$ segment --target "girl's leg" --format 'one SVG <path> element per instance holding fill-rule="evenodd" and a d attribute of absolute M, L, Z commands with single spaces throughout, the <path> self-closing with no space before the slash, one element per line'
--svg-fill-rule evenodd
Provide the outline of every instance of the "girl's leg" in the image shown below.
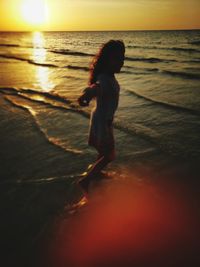
<path fill-rule="evenodd" d="M 88 174 L 89 170 L 91 170 L 91 169 L 94 165 L 103 155 L 99 152 L 98 154 L 95 162 L 88 165 L 86 173 L 87 172 Z"/>
<path fill-rule="evenodd" d="M 108 156 L 104 155 L 102 156 L 94 163 L 92 167 L 88 173 L 87 177 L 90 179 L 92 179 L 93 176 L 99 173 L 101 173 L 99 172 L 109 164 L 107 163 L 110 163 L 112 161 Z"/>
<path fill-rule="evenodd" d="M 96 161 L 89 170 L 87 176 L 85 177 L 80 181 L 79 182 L 80 185 L 87 193 L 88 191 L 89 184 L 91 180 L 95 179 L 95 175 L 96 175 L 104 168 L 114 159 L 114 151 L 108 151 L 103 153 L 100 151 L 99 150 L 99 154 Z"/>
<path fill-rule="evenodd" d="M 95 179 L 95 175 L 99 173 L 111 160 L 110 161 L 107 157 L 103 156 L 96 161 L 88 172 L 87 176 L 86 176 L 78 182 L 80 186 L 81 186 L 84 191 L 88 193 L 89 183 L 90 185 L 91 180 Z"/>
<path fill-rule="evenodd" d="M 103 168 L 105 168 L 108 164 L 109 163 L 114 160 L 115 156 L 114 146 L 109 148 L 97 149 L 98 153 L 99 153 L 97 157 L 96 162 L 93 164 L 88 173 L 88 177 L 89 175 L 92 179 L 92 176 L 97 174 L 100 173 Z"/>
<path fill-rule="evenodd" d="M 100 158 L 104 155 L 99 152 L 99 155 L 98 153 L 96 161 L 100 159 Z"/>

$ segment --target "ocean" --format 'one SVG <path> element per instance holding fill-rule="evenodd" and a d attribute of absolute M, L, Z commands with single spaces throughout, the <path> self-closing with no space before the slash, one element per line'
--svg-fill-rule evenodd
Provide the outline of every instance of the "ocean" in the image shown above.
<path fill-rule="evenodd" d="M 117 158 L 106 168 L 122 178 L 128 176 L 140 182 L 144 181 L 144 176 L 147 181 L 176 178 L 179 182 L 186 181 L 187 188 L 193 176 L 199 178 L 200 146 L 200 30 L 177 31 L 130 31 L 86 32 L 0 32 L 0 155 L 1 213 L 3 220 L 2 233 L 4 242 L 5 257 L 9 267 L 9 261 L 20 262 L 19 266 L 39 266 L 33 264 L 33 244 L 37 243 L 54 217 L 63 210 L 63 206 L 70 205 L 78 200 L 81 194 L 75 183 L 79 174 L 85 171 L 88 165 L 94 161 L 97 155 L 95 150 L 87 145 L 90 112 L 94 105 L 94 100 L 88 108 L 78 107 L 77 99 L 88 83 L 90 63 L 93 57 L 103 43 L 111 39 L 120 39 L 124 41 L 126 48 L 125 61 L 121 73 L 115 75 L 121 87 L 119 106 L 114 119 L 114 129 Z M 197 187 L 193 186 L 193 194 Z M 31 265 L 27 263 L 27 259 L 31 261 Z"/>
<path fill-rule="evenodd" d="M 95 155 L 95 151 L 87 145 L 87 139 L 90 111 L 94 104 L 92 102 L 89 108 L 80 108 L 77 104 L 77 99 L 83 89 L 87 86 L 89 74 L 88 70 L 93 57 L 103 43 L 111 39 L 120 39 L 124 41 L 126 48 L 126 58 L 121 73 L 116 75 L 121 87 L 119 108 L 116 114 L 114 123 L 117 152 L 117 167 L 133 162 L 137 159 L 147 159 L 156 154 L 161 156 L 165 153 L 182 158 L 190 161 L 200 159 L 200 143 L 199 139 L 200 125 L 199 119 L 200 113 L 200 30 L 191 31 L 153 31 L 83 32 L 0 32 L 0 87 L 1 97 L 10 104 L 6 108 L 19 107 L 24 108 L 29 114 L 29 118 L 34 120 L 35 126 L 48 142 L 66 151 L 69 166 L 75 165 L 75 169 L 70 167 L 65 169 L 66 174 L 78 173 L 84 170 L 83 158 L 87 158 L 89 163 Z M 35 151 L 30 151 L 32 160 L 39 155 Z M 38 171 L 36 177 L 33 170 L 33 178 L 42 178 Z M 21 169 L 21 177 L 27 176 Z"/>

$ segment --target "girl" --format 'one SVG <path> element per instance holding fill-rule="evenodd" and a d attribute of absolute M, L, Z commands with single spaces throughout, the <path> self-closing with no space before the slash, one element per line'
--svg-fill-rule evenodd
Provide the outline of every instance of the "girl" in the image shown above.
<path fill-rule="evenodd" d="M 95 179 L 95 176 L 98 175 L 105 166 L 115 158 L 115 145 L 113 133 L 113 122 L 114 114 L 118 106 L 119 95 L 120 87 L 114 75 L 115 73 L 119 73 L 123 65 L 124 61 L 125 47 L 123 41 L 117 40 L 110 40 L 103 45 L 93 60 L 90 73 L 89 87 L 85 89 L 83 95 L 77 100 L 81 106 L 87 106 L 92 98 L 96 97 L 96 107 L 91 111 L 90 126 L 88 144 L 96 149 L 99 154 L 95 163 L 91 165 L 87 172 L 87 175 L 82 178 L 78 183 L 85 192 L 88 192 L 89 185 L 92 179 Z"/>

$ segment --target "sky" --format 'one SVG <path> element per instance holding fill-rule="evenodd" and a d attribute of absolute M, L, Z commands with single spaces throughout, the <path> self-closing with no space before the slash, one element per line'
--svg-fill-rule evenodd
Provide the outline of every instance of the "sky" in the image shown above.
<path fill-rule="evenodd" d="M 28 30 L 32 31 L 36 30 L 57 31 L 111 30 L 158 30 L 181 29 L 200 29 L 200 0 L 0 0 L 0 31 L 24 31 Z"/>

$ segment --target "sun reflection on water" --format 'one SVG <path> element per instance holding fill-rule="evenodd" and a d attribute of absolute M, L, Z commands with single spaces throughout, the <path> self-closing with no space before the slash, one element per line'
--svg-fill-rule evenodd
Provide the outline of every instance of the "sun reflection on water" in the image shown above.
<path fill-rule="evenodd" d="M 42 32 L 33 32 L 33 40 L 32 38 L 33 46 L 33 61 L 41 64 L 46 64 L 47 52 L 45 48 L 45 40 L 44 36 Z M 55 86 L 53 82 L 50 78 L 50 74 L 51 74 L 49 67 L 45 66 L 37 66 L 36 71 L 36 75 L 37 85 L 39 84 L 40 87 L 45 91 L 51 91 L 54 87 Z"/>

